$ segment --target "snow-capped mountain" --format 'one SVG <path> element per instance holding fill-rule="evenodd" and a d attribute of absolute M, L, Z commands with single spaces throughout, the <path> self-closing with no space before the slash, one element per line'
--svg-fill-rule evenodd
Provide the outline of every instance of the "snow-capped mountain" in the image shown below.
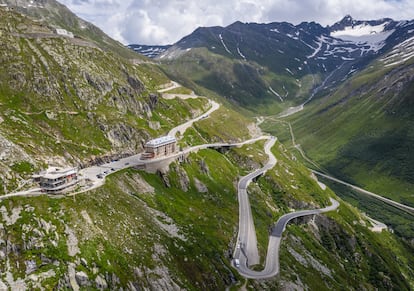
<path fill-rule="evenodd" d="M 240 102 L 249 99 L 253 105 L 255 98 L 269 99 L 274 98 L 282 102 L 298 98 L 303 101 L 308 100 L 303 86 L 310 86 L 314 88 L 312 95 L 324 90 L 330 90 L 367 66 L 372 60 L 382 57 L 385 65 L 408 61 L 414 54 L 411 46 L 414 35 L 414 21 L 395 21 L 388 18 L 366 21 L 356 20 L 348 16 L 331 26 L 324 27 L 314 22 L 306 22 L 296 25 L 284 22 L 277 22 L 265 24 L 236 22 L 226 27 L 200 27 L 161 53 L 157 47 L 144 47 L 158 60 L 176 60 L 185 59 L 190 63 L 196 63 L 204 67 L 195 76 L 204 76 L 198 82 L 211 89 Z M 223 61 L 223 56 L 228 62 L 227 67 L 233 69 L 224 74 L 223 69 L 215 64 Z M 195 68 L 183 68 L 184 72 Z M 160 52 L 155 56 L 154 52 Z"/>
<path fill-rule="evenodd" d="M 322 71 L 330 71 L 343 61 L 353 61 L 369 55 L 380 54 L 383 48 L 389 48 L 414 35 L 414 21 L 405 21 L 397 22 L 388 18 L 370 21 L 364 21 L 356 20 L 347 15 L 340 21 L 331 26 L 325 27 L 313 22 L 305 22 L 295 26 L 287 22 L 263 24 L 237 22 L 225 27 L 201 27 L 172 46 L 156 46 L 130 45 L 134 50 L 150 57 L 164 59 L 175 58 L 188 51 L 192 48 L 205 47 L 214 52 L 243 60 L 253 60 L 257 62 L 257 58 L 274 55 L 277 60 L 279 55 L 290 56 L 294 52 L 295 57 L 303 62 L 294 68 L 286 68 L 291 71 L 300 70 L 301 65 L 303 70 L 304 61 L 314 60 Z"/>

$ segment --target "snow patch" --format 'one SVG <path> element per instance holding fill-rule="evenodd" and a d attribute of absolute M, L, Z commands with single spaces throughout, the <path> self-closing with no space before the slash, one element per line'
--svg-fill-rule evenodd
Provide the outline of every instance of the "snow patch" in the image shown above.
<path fill-rule="evenodd" d="M 389 24 L 389 22 L 386 22 L 379 25 L 373 26 L 366 23 L 358 25 L 345 27 L 344 30 L 337 31 L 331 32 L 330 36 L 346 41 L 352 42 L 361 45 L 366 45 L 370 47 L 364 50 L 367 51 L 373 50 L 375 52 L 379 50 L 385 45 L 385 40 L 396 30 L 385 31 L 385 26 Z"/>
<path fill-rule="evenodd" d="M 158 55 L 156 58 L 163 59 L 175 59 L 184 54 L 187 50 L 182 49 L 178 47 L 174 47 L 174 46 L 169 49 Z"/>
<path fill-rule="evenodd" d="M 240 56 L 245 60 L 246 60 L 246 58 L 241 52 L 239 48 L 240 47 L 237 47 L 237 51 Z"/>
<path fill-rule="evenodd" d="M 350 75 L 357 71 L 357 69 L 354 69 L 352 68 L 347 75 Z"/>
<path fill-rule="evenodd" d="M 290 38 L 295 39 L 293 40 L 298 40 L 299 38 L 298 37 L 291 34 L 286 34 L 286 36 L 288 36 Z"/>
<path fill-rule="evenodd" d="M 286 97 L 284 98 L 288 97 L 289 93 L 287 89 L 286 89 L 284 85 L 283 84 L 283 88 L 285 91 L 286 92 L 284 97 Z"/>
<path fill-rule="evenodd" d="M 348 26 L 344 28 L 344 30 L 335 31 L 330 33 L 330 35 L 334 37 L 344 39 L 340 37 L 343 36 L 350 36 L 357 37 L 376 34 L 380 34 L 380 33 L 384 32 L 385 26 L 390 22 L 386 22 L 384 23 L 376 26 L 372 26 L 366 23 L 360 24 L 361 25 Z"/>
<path fill-rule="evenodd" d="M 279 95 L 276 91 L 275 92 L 273 88 L 269 86 L 269 90 L 276 96 L 282 101 L 280 102 L 284 102 L 284 101 L 280 94 Z"/>
<path fill-rule="evenodd" d="M 219 34 L 219 37 L 222 44 L 225 49 L 228 53 L 232 55 L 231 51 L 229 50 L 224 42 L 222 35 L 223 34 Z"/>
<path fill-rule="evenodd" d="M 305 45 L 314 50 L 315 48 L 309 44 L 304 41 L 300 39 L 298 40 L 303 43 Z"/>
<path fill-rule="evenodd" d="M 310 55 L 306 57 L 309 58 L 307 59 L 315 57 L 320 51 L 322 47 L 323 43 L 323 39 L 322 39 L 319 37 L 318 36 L 317 48 L 314 48 L 314 52 Z"/>
<path fill-rule="evenodd" d="M 288 68 L 286 68 L 284 69 L 292 75 L 294 75 L 292 71 Z"/>
<path fill-rule="evenodd" d="M 397 45 L 383 58 L 380 61 L 384 62 L 386 67 L 398 65 L 404 63 L 410 59 L 414 57 L 414 37 L 411 37 Z"/>

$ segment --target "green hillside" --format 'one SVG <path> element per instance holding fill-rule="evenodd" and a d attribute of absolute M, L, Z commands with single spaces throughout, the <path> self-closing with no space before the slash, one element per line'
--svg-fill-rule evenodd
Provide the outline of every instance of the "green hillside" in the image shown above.
<path fill-rule="evenodd" d="M 333 176 L 373 192 L 410 206 L 414 205 L 413 195 L 413 183 L 412 126 L 413 120 L 412 101 L 412 61 L 392 66 L 385 67 L 381 61 L 376 61 L 368 68 L 360 72 L 339 86 L 337 90 L 328 95 L 315 99 L 305 106 L 305 110 L 282 120 L 275 117 L 267 117 L 261 128 L 276 135 L 293 149 L 288 121 L 291 125 L 296 142 L 313 162 L 303 160 L 309 167 L 319 169 Z M 336 193 L 374 218 L 380 220 L 393 228 L 396 234 L 410 240 L 414 237 L 414 230 L 412 222 L 412 216 L 349 189 L 327 182 L 334 188 Z"/>
<path fill-rule="evenodd" d="M 265 114 L 273 114 L 291 106 L 294 106 L 304 101 L 307 97 L 313 85 L 313 80 L 311 75 L 297 76 L 298 80 L 287 72 L 283 73 L 275 73 L 268 67 L 260 65 L 253 61 L 244 61 L 227 57 L 211 52 L 205 48 L 193 48 L 188 52 L 176 59 L 162 62 L 162 66 L 168 75 L 178 79 L 182 84 L 195 83 L 194 90 L 197 85 L 208 89 L 225 98 L 230 102 L 256 113 Z M 319 76 L 313 76 L 318 80 Z"/>
<path fill-rule="evenodd" d="M 73 33 L 80 43 L 84 41 L 89 42 L 93 46 L 98 47 L 104 51 L 115 53 L 125 58 L 144 61 L 147 60 L 143 56 L 136 54 L 108 36 L 100 29 L 92 24 L 81 19 L 74 14 L 65 6 L 54 0 L 28 1 L 30 0 L 1 0 L 0 4 L 7 4 L 10 9 L 27 16 L 39 23 L 42 29 L 35 29 L 28 32 L 34 34 L 48 33 L 48 29 L 62 28 Z"/>
<path fill-rule="evenodd" d="M 191 117 L 198 111 L 207 106 L 207 101 L 201 99 L 185 102 L 178 100 L 164 100 L 155 92 L 158 85 L 169 82 L 169 80 L 157 67 L 146 64 L 136 65 L 114 53 L 106 53 L 97 47 L 91 46 L 87 43 L 80 43 L 75 39 L 56 37 L 53 31 L 16 13 L 0 10 L 1 21 L 4 25 L 0 28 L 2 69 L 0 73 L 0 136 L 3 148 L 8 154 L 3 159 L 0 193 L 12 190 L 22 177 L 15 176 L 5 179 L 5 174 L 10 167 L 22 161 L 30 163 L 33 170 L 42 166 L 45 161 L 57 162 L 63 157 L 71 164 L 87 163 L 91 158 L 108 155 L 132 153 L 142 149 L 142 143 L 152 137 L 164 134 L 172 127 Z M 42 29 L 43 37 L 34 37 L 30 32 Z"/>
<path fill-rule="evenodd" d="M 252 117 L 254 105 L 261 111 L 280 110 L 294 101 L 286 101 L 282 107 L 266 89 L 269 85 L 274 89 L 282 84 L 300 100 L 311 90 L 313 79 L 309 74 L 303 77 L 301 89 L 294 78 L 274 74 L 254 63 L 245 63 L 215 55 L 211 58 L 204 49 L 195 50 L 182 62 L 163 64 L 161 68 L 150 62 L 138 62 L 132 52 L 126 52 L 122 46 L 90 28 L 83 35 L 74 24 L 74 31 L 83 37 L 68 38 L 56 35 L 50 23 L 61 23 L 61 27 L 70 28 L 72 22 L 83 23 L 52 0 L 43 2 L 53 8 L 26 18 L 27 11 L 13 11 L 0 6 L 0 125 L 0 196 L 0 232 L 0 290 L 210 290 L 279 289 L 334 290 L 346 288 L 352 290 L 410 290 L 414 288 L 414 246 L 386 229 L 380 233 L 372 231 L 370 220 L 357 209 L 338 198 L 332 190 L 323 187 L 289 147 L 278 141 L 272 149 L 278 161 L 275 167 L 250 184 L 248 191 L 257 234 L 259 251 L 262 261 L 255 269 L 263 269 L 270 228 L 283 214 L 304 209 L 314 209 L 328 206 L 331 196 L 340 201 L 340 207 L 331 213 L 295 219 L 287 227 L 282 239 L 280 261 L 280 274 L 269 280 L 245 280 L 231 265 L 232 253 L 237 242 L 238 220 L 237 183 L 241 177 L 261 167 L 267 160 L 262 141 L 236 148 L 205 149 L 190 153 L 151 174 L 134 167 L 110 173 L 98 188 L 76 195 L 42 195 L 35 197 L 4 197 L 5 194 L 35 187 L 30 175 L 50 165 L 84 167 L 141 152 L 145 141 L 166 134 L 172 128 L 206 111 L 209 106 L 208 98 L 220 101 L 221 108 L 193 124 L 179 141 L 180 148 L 213 142 L 238 142 L 262 135 Z M 184 99 L 165 99 L 156 91 L 171 79 L 182 81 L 186 88 L 173 89 L 175 94 L 186 93 L 192 89 L 206 98 Z M 245 109 L 225 98 L 225 91 L 236 96 L 246 97 Z M 223 70 L 223 78 L 216 79 L 224 82 L 210 81 Z M 196 58 L 207 63 L 195 66 Z"/>
<path fill-rule="evenodd" d="M 336 92 L 315 101 L 308 105 L 308 109 L 302 114 L 290 118 L 298 141 L 310 157 L 320 164 L 330 173 L 367 189 L 408 205 L 414 206 L 414 199 L 412 195 L 414 187 L 414 181 L 413 128 L 414 116 L 412 108 L 414 84 L 411 79 L 413 72 L 412 61 L 400 66 L 384 68 L 382 62 L 377 62 L 340 86 Z"/>
<path fill-rule="evenodd" d="M 4 222 L 3 234 L 7 233 L 7 244 L 12 249 L 8 254 L 8 264 L 0 262 L 1 274 L 12 274 L 14 282 L 31 289 L 40 286 L 47 288 L 72 288 L 71 276 L 75 277 L 80 288 L 99 289 L 116 289 L 129 286 L 137 288 L 160 288 L 172 286 L 193 290 L 204 289 L 212 290 L 230 287 L 237 289 L 246 283 L 248 288 L 280 288 L 285 285 L 313 289 L 317 287 L 328 290 L 346 285 L 352 289 L 389 289 L 408 290 L 413 286 L 412 249 L 389 233 L 376 234 L 368 230 L 369 222 L 354 208 L 343 202 L 337 213 L 301 219 L 288 226 L 282 245 L 280 266 L 281 274 L 273 280 L 259 282 L 252 280 L 245 282 L 230 265 L 230 256 L 235 243 L 238 207 L 234 185 L 238 177 L 259 166 L 263 159 L 262 142 L 228 152 L 224 155 L 212 150 L 204 150 L 189 156 L 184 162 L 171 165 L 167 173 L 157 175 L 129 169 L 109 177 L 104 187 L 77 196 L 58 199 L 45 197 L 12 199 L 0 203 L 8 222 Z M 323 191 L 310 176 L 309 172 L 280 144 L 276 144 L 273 152 L 278 156 L 278 166 L 250 188 L 251 198 L 261 256 L 265 255 L 269 226 L 280 216 L 291 208 L 310 208 L 325 204 L 333 193 L 328 190 Z M 11 282 L 2 277 L 3 282 Z"/>

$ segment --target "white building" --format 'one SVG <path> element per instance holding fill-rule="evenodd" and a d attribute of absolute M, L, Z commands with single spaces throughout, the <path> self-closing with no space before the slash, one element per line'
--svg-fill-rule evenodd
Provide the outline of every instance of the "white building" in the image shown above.
<path fill-rule="evenodd" d="M 58 28 L 55 29 L 56 33 L 56 34 L 67 37 L 71 38 L 75 38 L 74 37 L 73 33 L 64 29 Z"/>
<path fill-rule="evenodd" d="M 75 185 L 79 182 L 78 177 L 78 173 L 76 168 L 67 168 L 63 169 L 52 167 L 43 172 L 33 176 L 34 180 L 38 182 L 43 192 L 53 193 L 57 193 L 62 192 L 67 189 Z"/>
<path fill-rule="evenodd" d="M 164 136 L 151 140 L 144 145 L 145 152 L 141 155 L 141 159 L 149 159 L 161 157 L 170 155 L 176 152 L 177 150 L 177 142 L 175 137 L 169 136 Z"/>

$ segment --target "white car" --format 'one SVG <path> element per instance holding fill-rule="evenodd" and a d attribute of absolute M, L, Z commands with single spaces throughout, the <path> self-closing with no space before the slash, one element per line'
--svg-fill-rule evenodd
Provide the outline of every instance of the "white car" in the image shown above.
<path fill-rule="evenodd" d="M 239 268 L 240 267 L 240 263 L 239 259 L 234 259 L 234 263 L 235 267 Z"/>

